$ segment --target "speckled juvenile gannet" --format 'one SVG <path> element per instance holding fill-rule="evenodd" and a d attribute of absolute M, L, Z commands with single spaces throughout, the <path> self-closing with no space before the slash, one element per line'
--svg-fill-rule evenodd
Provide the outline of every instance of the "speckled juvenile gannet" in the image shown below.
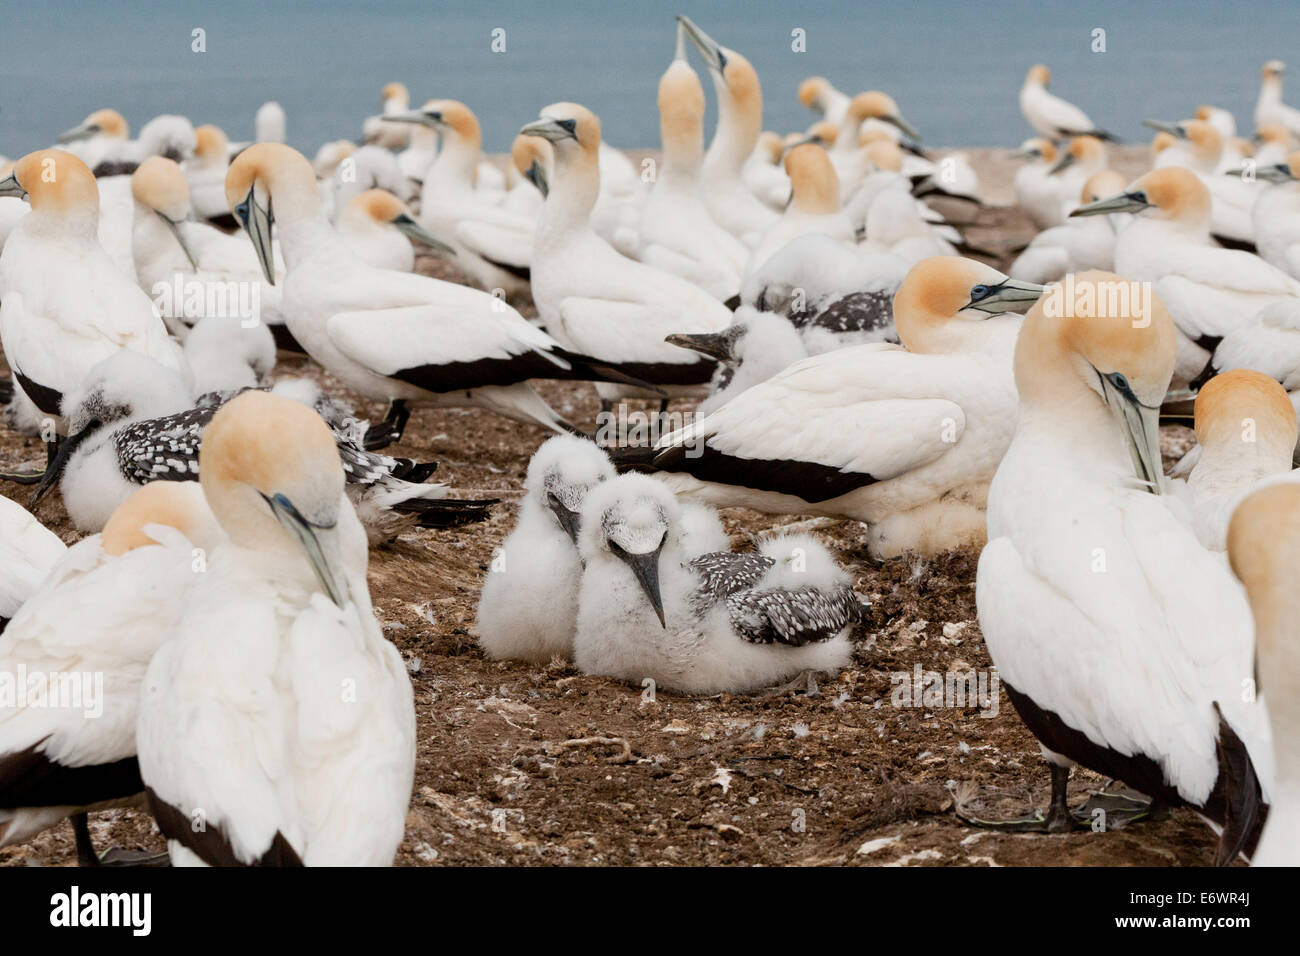
<path fill-rule="evenodd" d="M 1272 60 L 1264 64 L 1261 73 L 1261 86 L 1254 113 L 1254 120 L 1257 128 L 1270 123 L 1277 123 L 1283 125 L 1295 136 L 1300 137 L 1300 110 L 1282 103 L 1283 79 L 1286 69 L 1285 64 L 1278 60 Z"/>
<path fill-rule="evenodd" d="M 432 250 L 435 254 L 456 255 L 455 250 L 436 238 L 418 222 L 405 203 L 386 190 L 370 189 L 353 198 L 339 215 L 335 225 L 339 234 L 350 249 L 365 263 L 376 268 L 411 273 L 415 263 L 414 241 Z"/>
<path fill-rule="evenodd" d="M 143 681 L 137 725 L 139 765 L 151 809 L 168 843 L 173 865 L 389 865 L 403 836 L 415 764 L 415 717 L 410 682 L 400 654 L 383 636 L 370 604 L 364 535 L 344 492 L 344 478 L 330 430 L 313 411 L 294 401 L 249 391 L 222 407 L 206 430 L 200 471 L 204 497 L 228 538 L 209 552 L 206 571 L 193 588 L 172 639 L 155 654 Z"/>
<path fill-rule="evenodd" d="M 743 167 L 753 150 L 762 130 L 762 92 L 757 73 L 745 57 L 716 43 L 687 17 L 679 16 L 678 20 L 696 46 L 713 80 L 718 102 L 718 125 L 701 167 L 701 194 L 715 222 L 753 249 L 763 232 L 777 220 L 777 213 L 754 195 L 740 178 Z"/>
<path fill-rule="evenodd" d="M 288 329 L 311 356 L 348 386 L 370 398 L 389 400 L 399 435 L 408 404 L 482 406 L 517 420 L 563 431 L 565 422 L 525 383 L 530 377 L 597 379 L 614 373 L 592 369 L 579 357 L 567 353 L 501 299 L 486 292 L 422 276 L 372 268 L 356 257 L 326 220 L 309 163 L 298 152 L 280 144 L 256 144 L 233 161 L 227 181 L 228 202 L 253 242 L 269 282 L 272 228 L 279 228 L 287 268 L 282 303 Z"/>
<path fill-rule="evenodd" d="M 592 489 L 583 506 L 578 540 L 584 564 L 573 654 L 575 663 L 582 671 L 639 683 L 648 678 L 661 688 L 691 694 L 753 691 L 805 671 L 838 672 L 851 658 L 850 628 L 860 619 L 861 607 L 852 590 L 851 579 L 812 536 L 780 536 L 761 542 L 758 554 L 707 553 L 691 559 L 681 543 L 681 513 L 670 490 L 645 476 L 625 475 Z"/>
<path fill-rule="evenodd" d="M 16 380 L 40 411 L 51 418 L 62 434 L 65 425 L 58 406 L 64 393 L 82 381 L 91 365 L 123 348 L 138 351 L 187 377 L 188 372 L 180 347 L 170 339 L 148 296 L 115 268 L 96 238 L 99 198 L 95 179 L 83 162 L 62 150 L 46 150 L 26 155 L 15 165 L 13 175 L 0 182 L 0 195 L 27 195 L 33 210 L 16 225 L 0 258 L 0 339 Z"/>
<path fill-rule="evenodd" d="M 1257 804 L 1273 779 L 1266 721 L 1259 702 L 1243 700 L 1243 688 L 1253 673 L 1248 607 L 1222 556 L 1205 550 L 1162 491 L 1157 418 L 1175 363 L 1175 327 L 1160 300 L 1114 307 L 1102 284 L 1126 281 L 1110 273 L 1090 272 L 1074 277 L 1078 288 L 1090 287 L 1093 295 L 1045 299 L 1028 314 L 1017 343 L 1015 367 L 1021 407 L 1014 437 L 988 493 L 988 543 L 980 557 L 976 595 L 980 626 L 1004 689 L 1053 768 L 1050 815 L 1018 825 L 1051 831 L 1071 828 L 1065 785 L 1073 762 L 1118 779 L 1152 798 L 1157 806 L 1188 804 L 1224 829 L 1217 859 L 1226 864 L 1255 837 Z M 1239 797 L 1232 778 L 1239 770 L 1250 779 Z"/>
<path fill-rule="evenodd" d="M 1047 88 L 1051 78 L 1050 71 L 1045 65 L 1033 65 L 1027 73 L 1019 95 L 1019 102 L 1022 114 L 1033 129 L 1041 135 L 1053 140 L 1059 140 L 1082 135 L 1088 135 L 1103 139 L 1114 139 L 1111 135 L 1098 127 L 1081 109 L 1049 92 Z"/>
<path fill-rule="evenodd" d="M 663 149 L 655 182 L 640 215 L 638 258 L 646 264 L 692 282 L 723 302 L 739 292 L 742 271 L 750 253 L 742 242 L 712 220 L 701 194 L 699 177 L 703 153 L 704 92 L 699 80 L 685 57 L 683 30 L 679 29 L 677 55 L 659 81 L 658 102 Z"/>
<path fill-rule="evenodd" d="M 18 503 L 7 497 L 0 497 L 0 632 L 2 632 L 21 606 L 39 587 L 53 567 L 67 551 L 67 547 L 56 534 L 48 529 Z"/>
<path fill-rule="evenodd" d="M 1039 283 L 1047 283 L 1061 278 L 1068 273 L 1098 269 L 1111 270 L 1114 266 L 1114 252 L 1119 220 L 1126 224 L 1129 217 L 1123 213 L 1105 217 L 1091 217 L 1067 220 L 1065 224 L 1041 231 L 1011 265 L 1009 272 L 1013 277 Z M 1127 180 L 1116 171 L 1106 170 L 1089 178 L 1084 185 L 1078 203 L 1084 205 L 1124 193 Z"/>
<path fill-rule="evenodd" d="M 1013 155 L 1032 160 L 1017 170 L 1014 179 L 1014 188 L 1018 204 L 1041 230 L 1062 224 L 1065 215 L 1058 198 L 1057 180 L 1050 175 L 1057 159 L 1057 148 L 1050 139 L 1032 138 L 1025 141 Z"/>
<path fill-rule="evenodd" d="M 729 309 L 703 289 L 674 275 L 623 257 L 593 231 L 588 220 L 598 189 L 597 151 L 600 140 L 600 122 L 594 114 L 576 103 L 556 103 L 543 109 L 539 120 L 524 127 L 522 132 L 549 140 L 554 150 L 555 172 L 539 222 L 534 251 L 532 291 L 543 326 L 566 347 L 663 389 L 669 395 L 698 394 L 713 372 L 713 363 L 663 342 L 664 336 L 676 332 L 712 332 L 724 328 L 732 317 Z M 623 386 L 597 384 L 603 402 L 630 394 L 646 395 Z"/>
<path fill-rule="evenodd" d="M 747 273 L 760 268 L 777 252 L 794 239 L 804 235 L 819 234 L 850 244 L 855 240 L 854 227 L 849 217 L 841 207 L 838 178 L 825 149 L 818 145 L 810 143 L 795 147 L 786 154 L 784 165 L 791 182 L 792 195 L 790 203 L 780 220 L 764 231 L 750 258 L 746 268 Z"/>
<path fill-rule="evenodd" d="M 197 487 L 159 483 L 141 489 L 116 511 L 102 533 L 74 544 L 13 619 L 0 640 L 0 673 L 29 690 L 34 681 L 46 688 L 42 698 L 29 697 L 0 708 L 0 846 L 23 842 L 73 814 L 79 862 L 87 866 L 100 862 L 90 842 L 84 812 L 137 803 L 143 787 L 136 756 L 136 719 L 141 681 L 155 650 L 169 638 L 187 606 L 190 590 L 201 578 L 205 553 L 222 537 Z"/>
<path fill-rule="evenodd" d="M 1255 672 L 1271 727 L 1277 774 L 1268 815 L 1251 866 L 1300 866 L 1300 657 L 1295 639 L 1295 622 L 1300 611 L 1292 572 L 1300 560 L 1300 486 L 1285 484 L 1257 491 L 1238 506 L 1230 525 L 1228 547 L 1232 567 L 1246 588 L 1254 618 Z"/>
<path fill-rule="evenodd" d="M 1013 307 L 1023 308 L 1041 294 L 1041 287 L 1011 279 L 974 260 L 944 257 L 924 261 L 911 270 L 894 299 L 894 318 L 905 349 L 881 343 L 840 349 L 804 360 L 738 396 L 711 415 L 662 438 L 654 448 L 628 454 L 630 464 L 662 471 L 665 482 L 688 498 L 720 506 L 744 506 L 771 513 L 816 514 L 848 517 L 868 523 L 871 552 L 888 557 L 910 550 L 934 553 L 983 538 L 986 487 L 1011 436 L 1016 399 L 1010 364 L 1020 317 L 988 318 Z"/>
<path fill-rule="evenodd" d="M 1224 335 L 1272 301 L 1300 296 L 1300 282 L 1248 252 L 1213 247 L 1209 234 L 1211 198 L 1208 189 L 1194 173 L 1179 166 L 1154 170 L 1131 184 L 1125 193 L 1075 209 L 1071 216 L 1081 216 L 1131 212 L 1136 218 L 1116 237 L 1115 270 L 1125 278 L 1154 284 L 1154 291 L 1168 309 L 1177 329 L 1178 359 L 1174 374 L 1175 384 L 1190 381 L 1204 368 L 1209 355 Z"/>
<path fill-rule="evenodd" d="M 1256 174 L 1259 180 L 1269 184 L 1261 190 L 1252 210 L 1252 223 L 1259 256 L 1272 265 L 1286 272 L 1294 278 L 1300 279 L 1300 151 L 1294 151 L 1272 166 L 1257 166 Z"/>

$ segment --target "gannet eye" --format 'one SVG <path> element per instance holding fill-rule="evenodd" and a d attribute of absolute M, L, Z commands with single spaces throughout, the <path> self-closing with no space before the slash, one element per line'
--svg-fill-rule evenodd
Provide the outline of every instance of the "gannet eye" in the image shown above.
<path fill-rule="evenodd" d="M 718 54 L 719 64 L 719 68 L 725 69 L 728 61 L 726 55 L 719 50 Z"/>
<path fill-rule="evenodd" d="M 1136 201 L 1145 204 L 1149 204 L 1147 196 L 1144 191 L 1140 191 L 1133 193 L 1131 198 Z"/>
<path fill-rule="evenodd" d="M 977 301 L 983 298 L 989 294 L 989 289 L 986 285 L 980 284 L 971 288 L 970 293 L 972 301 Z"/>
<path fill-rule="evenodd" d="M 1130 386 L 1126 378 L 1122 373 L 1114 372 L 1107 376 L 1113 385 L 1121 392 L 1125 393 L 1131 391 Z"/>
<path fill-rule="evenodd" d="M 249 223 L 249 203 L 247 199 L 235 206 L 234 210 L 235 214 L 246 228 Z"/>
<path fill-rule="evenodd" d="M 560 120 L 558 125 L 564 128 L 568 133 L 576 138 L 576 120 L 571 118 L 568 119 Z"/>

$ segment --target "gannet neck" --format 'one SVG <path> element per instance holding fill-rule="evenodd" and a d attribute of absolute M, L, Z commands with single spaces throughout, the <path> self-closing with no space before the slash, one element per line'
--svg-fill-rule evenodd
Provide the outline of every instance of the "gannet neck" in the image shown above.
<path fill-rule="evenodd" d="M 453 191 L 472 190 L 476 184 L 477 170 L 481 157 L 481 127 L 474 113 L 461 102 L 450 100 L 432 100 L 424 105 L 424 110 L 437 112 L 441 118 L 439 127 L 443 132 L 443 147 L 428 171 L 426 182 L 437 188 Z"/>
<path fill-rule="evenodd" d="M 703 169 L 706 176 L 736 176 L 752 152 L 762 131 L 762 94 L 758 76 L 747 59 L 731 50 L 723 48 L 728 62 L 720 75 L 717 71 L 710 71 L 718 99 L 718 125 L 704 160 Z"/>
<path fill-rule="evenodd" d="M 703 120 L 705 109 L 704 90 L 695 72 L 683 57 L 672 62 L 661 78 L 659 85 L 658 103 L 663 151 L 661 161 L 660 175 L 663 182 L 670 185 L 679 182 L 686 185 L 693 185 L 698 176 L 704 153 L 703 144 Z"/>
<path fill-rule="evenodd" d="M 542 120 L 563 128 L 566 124 L 570 131 L 557 139 L 552 136 L 553 181 L 539 217 L 536 243 L 540 246 L 561 243 L 566 239 L 590 231 L 590 215 L 599 196 L 600 186 L 599 156 L 601 145 L 601 129 L 598 117 L 581 105 L 567 102 L 549 105 L 541 111 Z"/>
<path fill-rule="evenodd" d="M 840 209 L 838 177 L 824 148 L 812 143 L 796 147 L 787 154 L 785 161 L 785 169 L 791 180 L 792 195 L 791 208 L 799 214 L 808 215 L 828 215 L 836 212 Z"/>

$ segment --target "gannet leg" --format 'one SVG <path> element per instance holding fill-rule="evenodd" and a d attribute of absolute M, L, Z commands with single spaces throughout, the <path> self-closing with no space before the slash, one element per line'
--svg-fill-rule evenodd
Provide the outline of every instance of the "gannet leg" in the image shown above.
<path fill-rule="evenodd" d="M 96 852 L 88 828 L 88 816 L 85 812 L 73 815 L 70 819 L 74 832 L 78 863 L 81 867 L 114 866 L 170 866 L 169 854 L 165 852 L 160 854 L 111 848 L 101 856 Z"/>
<path fill-rule="evenodd" d="M 1052 789 L 1051 800 L 1048 813 L 1045 818 L 1040 810 L 1034 810 L 1028 817 L 1005 819 L 984 819 L 965 813 L 959 808 L 956 812 L 959 818 L 973 826 L 1015 832 L 1059 833 L 1071 831 L 1077 824 L 1087 828 L 1087 823 L 1078 823 L 1069 810 L 1066 799 L 1070 767 L 1051 762 L 1050 766 Z"/>

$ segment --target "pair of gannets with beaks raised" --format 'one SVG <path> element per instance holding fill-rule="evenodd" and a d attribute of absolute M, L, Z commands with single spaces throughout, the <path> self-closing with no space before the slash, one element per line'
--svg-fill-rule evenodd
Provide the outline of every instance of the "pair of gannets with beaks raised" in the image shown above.
<path fill-rule="evenodd" d="M 869 523 L 870 551 L 886 557 L 912 550 L 934 553 L 983 539 L 986 488 L 1012 435 L 1016 402 L 1011 362 L 1020 316 L 989 317 L 1037 300 L 1042 287 L 1017 281 L 971 259 L 942 257 L 923 261 L 910 271 L 894 299 L 894 319 L 904 348 L 881 343 L 840 349 L 801 361 L 748 390 L 707 417 L 666 436 L 652 448 L 621 452 L 629 465 L 662 471 L 661 479 L 686 497 L 719 506 L 744 506 L 767 512 L 843 516 Z"/>
<path fill-rule="evenodd" d="M 1221 555 L 1205 550 L 1163 492 L 1157 416 L 1175 363 L 1175 326 L 1158 297 L 1137 308 L 1111 305 L 1104 285 L 1126 281 L 1112 274 L 1093 271 L 1073 277 L 1078 287 L 1092 289 L 1068 307 L 1034 306 L 1024 322 L 1016 348 L 1015 371 L 1020 406 L 1016 432 L 988 492 L 988 542 L 979 559 L 976 598 L 981 630 L 1005 692 L 1041 745 L 1053 771 L 1051 813 L 1013 825 L 1052 831 L 1073 827 L 1065 797 L 1069 768 L 1076 762 L 1151 796 L 1155 807 L 1187 804 L 1223 829 L 1217 860 L 1225 864 L 1254 841 L 1273 777 L 1265 714 L 1249 689 L 1253 666 L 1248 604 Z M 1117 810 L 1103 808 L 1108 830 L 1121 820 Z"/>
<path fill-rule="evenodd" d="M 191 588 L 171 639 L 153 656 L 141 687 L 136 741 L 147 798 L 176 865 L 389 865 L 403 837 L 415 765 L 415 718 L 410 680 L 400 654 L 383 636 L 373 613 L 366 576 L 366 538 L 344 492 L 345 479 L 330 430 L 314 411 L 294 401 L 250 391 L 221 408 L 205 431 L 200 472 L 203 496 L 227 537 L 206 554 L 206 569 Z"/>
<path fill-rule="evenodd" d="M 530 378 L 592 379 L 618 375 L 613 370 L 592 368 L 584 358 L 568 353 L 501 299 L 486 292 L 423 276 L 380 269 L 367 265 L 352 252 L 326 219 L 310 164 L 297 151 L 279 144 L 256 144 L 235 159 L 226 178 L 228 202 L 254 246 L 269 282 L 273 228 L 280 238 L 286 266 L 282 303 L 287 328 L 309 355 L 349 387 L 372 399 L 387 399 L 398 433 L 408 414 L 407 405 L 481 406 L 518 420 L 560 431 L 568 424 L 526 384 Z"/>
<path fill-rule="evenodd" d="M 1093 136 L 1102 139 L 1114 139 L 1111 135 L 1098 127 L 1080 108 L 1049 92 L 1047 88 L 1051 78 L 1050 70 L 1046 66 L 1039 64 L 1031 67 L 1027 73 L 1019 95 L 1020 110 L 1029 124 L 1039 134 L 1052 140 L 1060 140 L 1083 135 Z"/>

